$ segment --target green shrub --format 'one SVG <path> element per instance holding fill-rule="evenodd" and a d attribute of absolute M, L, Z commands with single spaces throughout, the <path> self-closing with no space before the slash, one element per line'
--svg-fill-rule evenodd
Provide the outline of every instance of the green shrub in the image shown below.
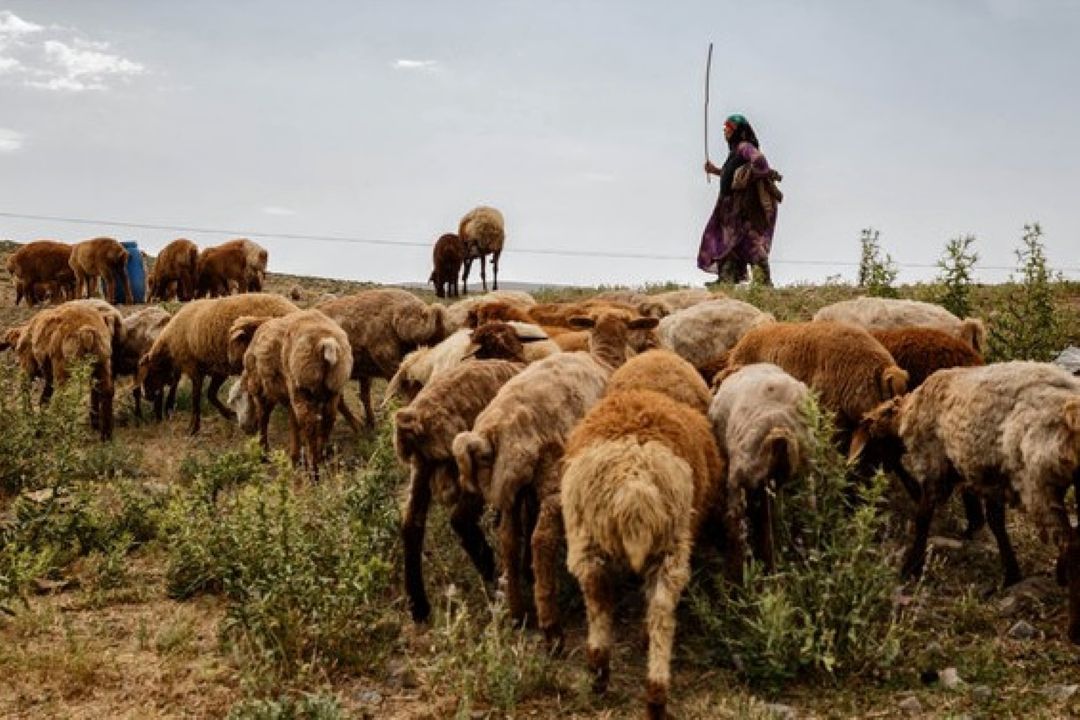
<path fill-rule="evenodd" d="M 893 286 L 898 275 L 898 270 L 895 263 L 889 254 L 882 251 L 879 240 L 880 232 L 872 228 L 862 229 L 860 238 L 861 252 L 857 283 L 859 287 L 864 288 L 870 296 L 898 298 L 898 293 Z"/>
<path fill-rule="evenodd" d="M 972 234 L 950 239 L 946 245 L 944 256 L 938 262 L 940 273 L 936 281 L 941 285 L 941 293 L 936 301 L 959 318 L 971 316 L 971 302 L 970 297 L 974 266 L 978 259 L 978 255 L 972 248 L 975 238 Z"/>
<path fill-rule="evenodd" d="M 345 716 L 336 698 L 330 695 L 316 694 L 305 694 L 297 698 L 287 696 L 274 699 L 246 699 L 235 704 L 229 711 L 228 720 L 339 720 Z"/>
<path fill-rule="evenodd" d="M 844 461 L 830 443 L 834 427 L 813 402 L 804 409 L 816 441 L 809 473 L 778 494 L 776 518 L 778 558 L 776 572 L 767 576 L 756 561 L 747 564 L 744 586 L 735 589 L 717 578 L 717 598 L 699 591 L 692 594 L 692 605 L 717 662 L 738 657 L 750 682 L 773 687 L 802 674 L 826 678 L 888 668 L 898 657 L 902 624 L 892 602 L 899 569 L 881 544 L 886 522 L 883 504 L 886 481 L 880 475 L 858 492 L 859 497 L 853 501 Z"/>
<path fill-rule="evenodd" d="M 1001 304 L 991 316 L 989 339 L 991 359 L 995 361 L 1022 360 L 1049 361 L 1067 344 L 1067 328 L 1057 309 L 1057 287 L 1062 280 L 1049 269 L 1042 237 L 1043 233 L 1038 223 L 1025 225 L 1021 248 L 1016 251 L 1019 267 L 1020 278 L 1008 293 L 1007 301 Z"/>
<path fill-rule="evenodd" d="M 272 466 L 260 466 L 246 484 L 221 488 L 221 477 L 234 477 L 237 461 L 216 466 L 220 472 L 205 473 L 171 504 L 167 526 L 171 544 L 166 576 L 167 592 L 181 599 L 202 592 L 222 592 L 229 601 L 220 634 L 254 664 L 267 666 L 270 676 L 289 677 L 311 667 L 360 667 L 383 652 L 379 636 L 396 630 L 385 622 L 392 607 L 390 589 L 397 556 L 398 518 L 396 491 L 403 479 L 390 446 L 389 427 L 384 427 L 364 468 L 351 472 L 327 472 L 316 485 L 294 473 L 283 455 L 277 454 Z"/>

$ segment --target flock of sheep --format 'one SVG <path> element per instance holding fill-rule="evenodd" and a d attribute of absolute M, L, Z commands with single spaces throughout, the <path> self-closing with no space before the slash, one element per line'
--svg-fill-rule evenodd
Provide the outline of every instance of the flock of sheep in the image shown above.
<path fill-rule="evenodd" d="M 648 659 L 646 701 L 649 718 L 665 716 L 677 603 L 688 581 L 691 550 L 701 540 L 718 546 L 731 581 L 739 582 L 747 552 L 774 567 L 771 494 L 778 485 L 800 481 L 814 442 L 802 409 L 811 391 L 836 419 L 838 441 L 850 455 L 853 478 L 880 464 L 899 478 L 916 504 L 915 533 L 904 572 L 920 573 L 932 514 L 957 486 L 964 491 L 971 533 L 987 522 L 998 543 L 1007 584 L 1021 577 L 1004 524 L 1004 506 L 1019 502 L 1059 552 L 1058 579 L 1069 588 L 1069 639 L 1080 643 L 1080 542 L 1063 501 L 1069 486 L 1080 486 L 1080 381 L 1055 365 L 1025 362 L 983 364 L 984 327 L 980 320 L 957 318 L 938 306 L 914 301 L 861 298 L 824 307 L 809 322 L 783 323 L 749 304 L 704 290 L 682 290 L 649 296 L 620 290 L 577 302 L 539 304 L 526 293 L 500 291 L 447 305 L 425 302 L 403 289 L 375 289 L 321 301 L 305 311 L 283 296 L 258 292 L 266 261 L 237 244 L 230 276 L 215 286 L 224 296 L 188 301 L 172 317 L 157 307 L 124 317 L 102 300 L 76 299 L 38 312 L 25 326 L 7 330 L 0 348 L 13 347 L 26 374 L 45 378 L 44 402 L 73 359 L 88 354 L 93 360 L 91 420 L 104 438 L 111 436 L 113 376 L 132 373 L 160 419 L 172 407 L 181 375 L 193 382 L 191 432 L 199 431 L 203 380 L 209 380 L 207 399 L 225 417 L 234 415 L 217 394 L 229 376 L 240 375 L 228 398 L 247 430 L 258 428 L 265 449 L 270 412 L 279 403 L 289 410 L 290 456 L 317 474 L 337 413 L 362 430 L 342 398 L 348 379 L 357 379 L 367 426 L 375 425 L 372 380 L 387 379 L 387 394 L 408 403 L 393 416 L 395 452 L 412 471 L 402 525 L 405 588 L 414 620 L 426 621 L 431 611 L 423 580 L 422 548 L 431 497 L 448 506 L 451 526 L 483 579 L 502 583 L 514 620 L 529 616 L 524 579 L 532 575 L 536 620 L 547 641 L 556 648 L 564 644 L 556 600 L 558 548 L 566 541 L 568 566 L 584 593 L 588 621 L 587 660 L 598 692 L 609 683 L 614 573 L 623 568 L 645 578 Z M 175 283 L 181 297 L 203 281 L 159 273 L 155 265 L 155 293 Z M 490 546 L 479 522 L 489 508 L 497 513 L 497 551 Z M 17 275 L 25 296 L 33 300 L 43 279 Z"/>

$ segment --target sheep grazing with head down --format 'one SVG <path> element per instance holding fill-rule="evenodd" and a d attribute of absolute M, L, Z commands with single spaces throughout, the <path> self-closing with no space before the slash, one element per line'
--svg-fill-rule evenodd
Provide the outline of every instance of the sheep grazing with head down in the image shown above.
<path fill-rule="evenodd" d="M 535 363 L 507 383 L 477 419 L 472 431 L 459 434 L 452 445 L 464 490 L 482 493 L 487 503 L 500 512 L 499 539 L 508 604 L 512 618 L 520 622 L 526 615 L 521 589 L 523 538 L 531 537 L 535 572 L 551 578 L 561 534 L 558 506 L 558 464 L 566 438 L 574 426 L 603 393 L 612 371 L 626 361 L 630 330 L 655 326 L 657 320 L 622 311 L 606 311 L 593 318 L 577 317 L 573 324 L 592 329 L 590 353 L 558 353 Z M 522 515 L 527 515 L 526 524 L 531 523 L 531 508 L 540 507 L 535 531 L 522 530 Z"/>
<path fill-rule="evenodd" d="M 724 380 L 713 399 L 708 412 L 717 441 L 728 460 L 729 522 L 747 524 L 754 553 L 770 572 L 775 568 L 775 562 L 772 496 L 781 486 L 794 480 L 802 471 L 809 452 L 810 435 L 802 411 L 810 395 L 808 387 L 773 364 L 759 363 L 744 366 Z"/>
<path fill-rule="evenodd" d="M 497 275 L 499 259 L 503 249 L 505 238 L 505 223 L 501 212 L 494 208 L 485 206 L 479 206 L 468 212 L 460 221 L 458 235 L 464 246 L 465 251 L 462 278 L 462 290 L 467 295 L 467 280 L 473 260 L 479 257 L 481 265 L 481 274 L 483 290 L 487 293 L 485 258 L 489 253 L 492 257 L 493 281 L 492 290 L 498 291 Z"/>
<path fill-rule="evenodd" d="M 459 297 L 459 276 L 465 256 L 465 246 L 461 238 L 451 232 L 441 235 L 433 247 L 433 270 L 428 281 L 434 284 L 437 296 L 441 298 L 449 296 L 454 297 Z"/>
<path fill-rule="evenodd" d="M 903 442 L 902 466 L 911 476 L 918 492 L 914 540 L 903 570 L 910 575 L 921 575 L 930 525 L 937 505 L 946 500 L 955 486 L 970 489 L 985 499 L 988 523 L 997 541 L 1006 585 L 1016 583 L 1022 576 L 1007 534 L 1004 513 L 1005 503 L 1020 503 L 1043 535 L 1058 547 L 1058 582 L 1068 585 L 1069 607 L 1068 638 L 1080 644 L 1080 532 L 1072 526 L 1064 502 L 1069 487 L 1080 489 L 1080 379 L 1051 363 L 1011 362 L 985 366 L 940 370 L 909 395 L 886 402 L 868 413 L 855 436 L 851 451 L 856 456 L 865 444 L 892 438 Z"/>
<path fill-rule="evenodd" d="M 738 580 L 744 555 L 737 536 L 725 524 L 728 503 L 724 482 L 725 465 L 698 395 L 708 392 L 694 368 L 673 353 L 653 353 L 635 357 L 613 374 L 608 391 L 577 426 L 567 440 L 560 499 L 568 546 L 567 565 L 578 581 L 585 597 L 588 625 L 587 659 L 596 693 L 605 691 L 609 681 L 614 603 L 613 570 L 625 566 L 645 579 L 648 648 L 646 704 L 648 718 L 665 718 L 677 603 L 690 577 L 690 556 L 696 538 L 702 535 L 724 540 L 725 560 L 733 580 Z M 663 369 L 667 367 L 678 368 L 679 382 Z M 697 393 L 687 393 L 684 382 L 697 385 Z"/>
<path fill-rule="evenodd" d="M 233 359 L 242 350 L 243 371 L 228 400 L 236 409 L 241 428 L 250 429 L 257 424 L 263 451 L 269 452 L 268 425 L 273 408 L 280 403 L 289 409 L 289 454 L 294 464 L 299 464 L 303 449 L 303 461 L 316 478 L 342 401 L 343 390 L 351 374 L 353 358 L 346 334 L 337 324 L 318 310 L 305 310 L 274 318 L 245 316 L 237 319 L 230 328 L 230 355 Z"/>
<path fill-rule="evenodd" d="M 147 299 L 152 302 L 156 299 L 164 301 L 174 298 L 186 302 L 194 298 L 196 287 L 197 265 L 199 251 L 195 243 L 180 237 L 166 245 L 159 254 L 149 275 L 147 282 Z"/>
<path fill-rule="evenodd" d="M 818 310 L 813 317 L 813 321 L 847 322 L 872 330 L 884 330 L 912 326 L 937 328 L 966 342 L 978 353 L 985 349 L 986 329 L 982 320 L 975 318 L 960 319 L 939 305 L 913 300 L 871 297 L 861 297 L 851 300 L 838 302 Z"/>
<path fill-rule="evenodd" d="M 114 387 L 112 373 L 112 346 L 113 330 L 98 309 L 77 303 L 67 303 L 60 306 L 41 311 L 24 327 L 17 337 L 16 352 L 24 372 L 30 377 L 43 377 L 44 385 L 41 402 L 46 403 L 51 398 L 55 384 L 63 383 L 68 379 L 70 366 L 81 358 L 92 360 L 90 412 L 91 427 L 99 431 L 102 440 L 108 440 L 112 437 Z"/>
<path fill-rule="evenodd" d="M 54 302 L 72 298 L 75 293 L 75 276 L 70 264 L 72 246 L 65 243 L 46 240 L 40 240 L 24 245 L 8 256 L 5 267 L 12 276 L 16 292 L 16 306 L 25 297 L 28 305 L 32 307 L 39 301 L 39 291 L 49 294 Z"/>
<path fill-rule="evenodd" d="M 359 380 L 361 402 L 365 410 L 368 428 L 375 428 L 375 414 L 371 398 L 372 378 L 380 377 L 389 380 L 395 375 L 404 356 L 409 352 L 421 346 L 439 343 L 448 335 L 447 310 L 443 305 L 428 305 L 411 293 L 397 288 L 367 290 L 319 304 L 317 308 L 325 313 L 345 329 L 354 355 L 353 376 Z"/>
<path fill-rule="evenodd" d="M 242 368 L 238 363 L 230 362 L 229 353 L 230 330 L 234 321 L 241 316 L 279 317 L 299 309 L 280 295 L 251 293 L 243 295 L 192 301 L 181 308 L 161 332 L 146 355 L 140 360 L 138 378 L 148 399 L 153 403 L 158 420 L 163 417 L 163 390 L 166 385 L 177 383 L 181 375 L 187 375 L 192 381 L 192 418 L 189 430 L 193 434 L 197 433 L 201 424 L 202 388 L 204 377 L 210 377 L 207 395 L 209 401 L 226 419 L 232 419 L 232 414 L 222 403 L 217 393 L 228 376 L 239 373 Z"/>
<path fill-rule="evenodd" d="M 464 298 L 447 306 L 447 320 L 449 329 L 460 329 L 466 327 L 476 327 L 476 322 L 470 323 L 469 318 L 471 313 L 477 308 L 489 303 L 501 303 L 524 309 L 536 304 L 535 299 L 526 292 L 520 291 L 501 290 L 487 293 L 482 295 Z"/>
<path fill-rule="evenodd" d="M 727 368 L 717 379 L 722 379 L 742 366 L 763 362 L 775 364 L 819 393 L 821 404 L 837 415 L 838 428 L 845 433 L 854 428 L 865 413 L 884 401 L 906 392 L 908 374 L 898 366 L 886 349 L 865 330 L 851 324 L 822 322 L 803 323 L 768 323 L 752 328 L 743 335 L 728 355 Z"/>
<path fill-rule="evenodd" d="M 735 299 L 719 298 L 697 304 L 670 314 L 661 320 L 657 330 L 661 346 L 674 351 L 697 368 L 707 382 L 711 382 L 719 358 L 733 347 L 743 335 L 752 328 L 774 322 L 774 317 L 747 303 Z"/>
<path fill-rule="evenodd" d="M 128 253 L 119 242 L 111 238 L 102 237 L 80 242 L 72 247 L 69 264 L 75 276 L 76 286 L 75 296 L 89 298 L 95 293 L 95 287 L 99 278 L 105 283 L 105 298 L 111 302 L 116 296 L 116 276 L 120 276 L 124 285 L 124 297 L 127 304 L 133 304 L 133 297 L 130 280 L 127 270 Z"/>

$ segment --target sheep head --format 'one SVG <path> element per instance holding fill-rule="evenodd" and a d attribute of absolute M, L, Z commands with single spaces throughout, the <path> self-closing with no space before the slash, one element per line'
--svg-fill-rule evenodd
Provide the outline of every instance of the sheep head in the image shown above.
<path fill-rule="evenodd" d="M 902 413 L 903 398 L 896 397 L 882 403 L 865 414 L 861 419 L 853 434 L 849 450 L 848 459 L 849 463 L 857 461 L 870 445 L 899 437 L 899 430 Z"/>
<path fill-rule="evenodd" d="M 229 364 L 235 369 L 242 368 L 244 354 L 250 345 L 255 333 L 261 325 L 272 318 L 269 317 L 242 316 L 233 321 L 229 331 L 227 349 Z"/>
<path fill-rule="evenodd" d="M 481 360 L 488 359 L 498 359 L 524 362 L 524 348 L 523 343 L 546 339 L 539 337 L 519 337 L 518 332 L 510 325 L 499 322 L 485 324 L 471 332 L 471 342 L 467 355 Z"/>

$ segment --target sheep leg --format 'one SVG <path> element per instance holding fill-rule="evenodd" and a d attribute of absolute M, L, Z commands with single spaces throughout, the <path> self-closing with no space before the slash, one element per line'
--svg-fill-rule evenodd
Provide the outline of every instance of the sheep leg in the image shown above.
<path fill-rule="evenodd" d="M 1002 502 L 998 499 L 991 499 L 986 500 L 987 521 L 997 543 L 1004 573 L 1004 587 L 1010 586 L 1020 581 L 1022 576 L 1015 554 L 1010 542 L 1005 524 L 1005 511 Z"/>
<path fill-rule="evenodd" d="M 462 294 L 467 295 L 468 292 L 467 287 L 467 282 L 472 262 L 472 258 L 466 257 L 463 262 L 462 277 L 461 276 Z"/>
<path fill-rule="evenodd" d="M 401 531 L 404 553 L 405 585 L 413 620 L 418 623 L 425 622 L 430 615 L 430 606 L 424 585 L 422 560 L 423 546 L 427 515 L 431 497 L 431 475 L 430 468 L 422 462 L 414 462 L 411 473 L 408 498 L 402 520 Z"/>
<path fill-rule="evenodd" d="M 610 659 L 612 640 L 612 624 L 614 600 L 611 584 L 604 561 L 588 549 L 575 564 L 570 568 L 581 586 L 585 601 L 588 629 L 586 652 L 587 665 L 593 677 L 592 690 L 596 695 L 606 692 L 610 677 Z"/>
<path fill-rule="evenodd" d="M 227 378 L 227 376 L 213 373 L 207 391 L 207 396 L 210 403 L 225 419 L 230 421 L 235 420 L 235 413 L 223 404 L 219 396 L 219 392 L 221 387 Z"/>
<path fill-rule="evenodd" d="M 488 290 L 486 283 L 486 254 L 481 254 L 479 258 L 480 262 L 482 285 L 484 292 L 487 292 Z"/>
<path fill-rule="evenodd" d="M 339 398 L 337 408 L 338 410 L 348 423 L 354 434 L 359 434 L 361 431 L 361 427 L 359 421 L 348 406 L 343 395 Z"/>
<path fill-rule="evenodd" d="M 1080 644 L 1080 529 L 1074 530 L 1070 529 L 1067 543 L 1064 553 L 1067 568 L 1068 588 L 1068 639 L 1075 644 Z"/>
<path fill-rule="evenodd" d="M 451 527 L 457 535 L 463 547 L 486 584 L 495 581 L 495 563 L 493 550 L 488 543 L 479 522 L 483 512 L 483 501 L 481 497 L 467 492 L 459 499 L 452 512 L 450 519 Z"/>
<path fill-rule="evenodd" d="M 107 272 L 104 274 L 105 292 L 104 300 L 110 303 L 114 303 L 116 296 L 116 283 L 115 278 L 112 272 Z"/>
<path fill-rule="evenodd" d="M 122 268 L 122 273 L 125 295 L 125 302 L 130 305 L 134 303 L 133 293 L 128 272 L 127 273 L 126 262 Z"/>
<path fill-rule="evenodd" d="M 986 523 L 986 518 L 983 509 L 983 505 L 981 500 L 978 495 L 969 490 L 961 490 L 961 499 L 963 503 L 967 525 L 961 536 L 968 541 L 973 538 L 977 533 Z"/>
<path fill-rule="evenodd" d="M 276 404 L 274 401 L 265 401 L 261 398 L 257 396 L 252 396 L 252 401 L 255 406 L 256 415 L 259 427 L 260 445 L 265 456 L 270 452 L 268 433 L 268 429 L 273 410 Z"/>
<path fill-rule="evenodd" d="M 90 381 L 90 391 L 89 414 L 91 428 L 96 431 L 101 431 L 101 395 L 98 382 L 93 376 Z"/>
<path fill-rule="evenodd" d="M 550 649 L 555 653 L 560 652 L 563 644 L 563 633 L 558 615 L 557 594 L 557 565 L 560 540 L 564 535 L 563 521 L 560 498 L 556 495 L 545 498 L 542 502 L 535 530 L 531 536 L 532 557 L 534 568 L 534 599 L 540 628 Z"/>
<path fill-rule="evenodd" d="M 675 610 L 683 590 L 689 579 L 689 568 L 691 541 L 685 537 L 679 543 L 675 552 L 667 556 L 656 570 L 647 579 L 648 606 L 646 615 L 648 632 L 648 659 L 646 701 L 646 716 L 651 719 L 661 720 L 666 717 L 667 692 L 670 682 L 670 669 L 676 621 Z"/>
<path fill-rule="evenodd" d="M 522 542 L 521 509 L 524 494 L 519 492 L 514 502 L 513 507 L 502 513 L 499 525 L 500 550 L 503 567 L 502 579 L 505 584 L 505 594 L 511 617 L 515 623 L 527 622 L 526 612 L 521 587 Z"/>
<path fill-rule="evenodd" d="M 493 285 L 492 287 L 494 291 L 498 290 L 497 278 L 498 272 L 498 264 L 499 258 L 501 254 L 501 250 L 496 250 L 492 256 L 493 280 Z"/>
<path fill-rule="evenodd" d="M 375 427 L 375 413 L 372 404 L 371 396 L 372 384 L 372 379 L 365 375 L 359 377 L 359 390 L 360 398 L 365 412 L 367 428 L 372 429 Z"/>
<path fill-rule="evenodd" d="M 767 572 L 771 574 L 775 571 L 775 556 L 772 521 L 772 499 L 765 487 L 758 487 L 753 491 L 750 504 L 751 525 L 753 549 L 754 554 L 763 564 Z"/>
<path fill-rule="evenodd" d="M 913 542 L 903 566 L 902 575 L 907 578 L 916 578 L 921 577 L 924 565 L 929 531 L 935 509 L 935 501 L 929 488 L 924 488 L 915 516 L 915 532 Z"/>
<path fill-rule="evenodd" d="M 193 435 L 198 433 L 201 426 L 201 406 L 202 386 L 204 377 L 200 371 L 196 371 L 191 377 L 192 387 L 192 416 L 191 423 L 189 427 L 189 433 Z"/>
<path fill-rule="evenodd" d="M 174 373 L 170 383 L 169 391 L 164 404 L 164 412 L 170 415 L 174 412 L 176 404 L 176 397 L 180 378 L 179 373 Z M 162 419 L 159 411 L 158 416 L 158 420 Z"/>
<path fill-rule="evenodd" d="M 113 412 L 114 386 L 111 376 L 111 368 L 107 365 L 102 364 L 95 369 L 95 377 L 93 381 L 92 392 L 96 392 L 100 426 L 100 434 L 103 441 L 111 440 L 113 429 Z"/>
<path fill-rule="evenodd" d="M 137 420 L 142 420 L 141 409 L 142 391 L 141 386 L 136 383 L 132 389 L 134 411 L 134 415 Z"/>
<path fill-rule="evenodd" d="M 300 430 L 298 420 L 295 412 L 290 402 L 288 408 L 289 447 L 289 455 L 292 463 L 295 467 L 299 463 L 300 457 Z"/>

